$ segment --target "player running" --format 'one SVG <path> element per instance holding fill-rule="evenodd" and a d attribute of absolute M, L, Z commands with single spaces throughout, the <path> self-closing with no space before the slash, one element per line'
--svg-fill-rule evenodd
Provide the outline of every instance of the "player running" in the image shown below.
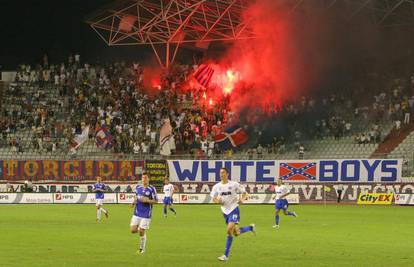
<path fill-rule="evenodd" d="M 168 178 L 165 178 L 164 182 L 163 193 L 164 191 L 164 195 L 163 204 L 164 202 L 163 214 L 166 219 L 167 215 L 167 208 L 175 214 L 173 215 L 177 215 L 177 214 L 174 208 L 172 207 L 173 203 L 174 185 L 170 183 Z"/>
<path fill-rule="evenodd" d="M 229 174 L 226 168 L 220 168 L 220 175 L 221 181 L 222 182 L 215 184 L 210 195 L 215 203 L 221 204 L 221 209 L 223 213 L 224 218 L 227 225 L 227 237 L 225 250 L 224 255 L 218 257 L 218 260 L 223 261 L 227 261 L 229 258 L 230 249 L 233 241 L 233 236 L 237 236 L 246 232 L 252 231 L 255 235 L 255 224 L 239 228 L 238 223 L 239 225 L 240 217 L 239 204 L 243 203 L 247 199 L 248 195 L 243 186 L 238 183 L 233 181 L 229 181 Z"/>
<path fill-rule="evenodd" d="M 136 252 L 142 254 L 145 252 L 146 242 L 146 232 L 149 228 L 151 220 L 153 206 L 158 200 L 156 190 L 153 186 L 149 185 L 149 179 L 148 175 L 144 173 L 142 176 L 142 185 L 137 185 L 135 190 L 136 195 L 134 201 L 131 205 L 135 205 L 134 213 L 131 219 L 130 226 L 131 233 L 134 234 L 139 232 L 140 240 L 139 251 Z"/>
<path fill-rule="evenodd" d="M 97 213 L 97 220 L 96 218 L 97 223 L 101 221 L 102 213 L 102 211 L 105 215 L 107 219 L 109 215 L 109 214 L 108 210 L 107 210 L 103 208 L 102 209 L 104 197 L 104 193 L 106 192 L 106 187 L 104 183 L 102 183 L 102 178 L 99 176 L 96 177 L 96 182 L 93 186 L 93 192 L 95 192 L 95 196 Z"/>
<path fill-rule="evenodd" d="M 277 185 L 275 188 L 275 195 L 272 199 L 276 199 L 275 204 L 275 225 L 272 227 L 278 229 L 279 227 L 279 214 L 280 210 L 283 210 L 285 215 L 297 217 L 297 213 L 288 211 L 288 208 L 289 204 L 286 198 L 290 193 L 290 190 L 288 186 L 283 184 L 282 180 L 278 178 Z"/>

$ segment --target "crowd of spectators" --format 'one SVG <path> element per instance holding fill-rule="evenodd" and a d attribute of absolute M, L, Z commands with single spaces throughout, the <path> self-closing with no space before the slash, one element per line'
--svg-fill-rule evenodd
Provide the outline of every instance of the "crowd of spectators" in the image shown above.
<path fill-rule="evenodd" d="M 146 88 L 144 77 L 144 67 L 137 63 L 88 64 L 82 61 L 80 55 L 70 55 L 65 63 L 50 64 L 46 55 L 42 63 L 34 67 L 26 64 L 19 66 L 15 82 L 10 85 L 5 93 L 0 117 L 1 146 L 10 148 L 11 152 L 18 153 L 29 150 L 41 153 L 68 153 L 70 145 L 75 135 L 81 134 L 86 125 L 90 126 L 89 139 L 94 140 L 96 131 L 105 126 L 114 139 L 109 151 L 118 154 L 153 154 L 159 152 L 159 134 L 164 118 L 169 117 L 172 125 L 176 147 L 175 153 L 190 153 L 210 156 L 222 152 L 214 142 L 213 136 L 222 131 L 236 116 L 229 108 L 229 99 L 225 97 L 213 103 L 206 98 L 204 90 L 188 90 L 188 78 L 197 66 L 177 65 L 167 73 L 163 73 L 158 87 Z M 305 96 L 269 110 L 261 109 L 250 111 L 267 118 L 249 126 L 244 126 L 242 115 L 238 118 L 250 136 L 245 152 L 250 156 L 256 155 L 260 158 L 263 154 L 284 153 L 288 148 L 300 149 L 307 140 L 327 138 L 352 138 L 357 144 L 379 143 L 383 137 L 383 126 L 391 122 L 398 131 L 404 124 L 409 124 L 414 110 L 414 99 L 411 94 L 414 87 L 414 75 L 407 79 L 399 78 L 389 78 L 392 84 L 382 83 L 384 87 L 373 90 L 362 85 L 340 90 L 324 91 L 321 95 Z M 362 100 L 357 95 L 374 95 L 373 99 Z M 373 75 L 365 77 L 368 81 L 379 78 Z M 27 140 L 23 136 L 31 136 Z"/>
<path fill-rule="evenodd" d="M 2 107 L 2 118 L 0 122 L 2 133 L 2 145 L 9 145 L 12 152 L 18 153 L 28 149 L 40 152 L 54 153 L 60 151 L 65 152 L 75 136 L 81 134 L 85 126 L 90 125 L 89 137 L 94 140 L 95 132 L 104 125 L 109 131 L 113 138 L 111 149 L 114 153 L 153 154 L 159 149 L 159 130 L 165 117 L 170 117 L 177 151 L 188 153 L 200 148 L 208 155 L 213 153 L 215 149 L 212 135 L 221 131 L 222 127 L 227 121 L 227 114 L 224 101 L 200 107 L 200 98 L 192 91 L 185 92 L 180 88 L 193 68 L 179 66 L 162 76 L 160 88 L 144 88 L 143 69 L 139 63 L 127 64 L 123 62 L 111 64 L 93 65 L 80 62 L 80 56 L 69 57 L 67 62 L 55 65 L 49 64 L 46 58 L 42 64 L 33 68 L 29 65 L 21 65 L 17 71 L 16 82 L 12 83 L 6 92 L 5 103 Z M 23 139 L 14 133 L 30 132 L 30 140 Z"/>

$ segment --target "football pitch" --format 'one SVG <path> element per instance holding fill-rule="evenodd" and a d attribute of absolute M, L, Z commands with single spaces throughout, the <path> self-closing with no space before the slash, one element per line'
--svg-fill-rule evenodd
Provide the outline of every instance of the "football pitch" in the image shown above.
<path fill-rule="evenodd" d="M 95 222 L 95 205 L 35 205 L 0 205 L 0 266 L 181 266 L 345 266 L 414 266 L 414 209 L 409 207 L 387 206 L 366 206 L 306 205 L 290 206 L 299 214 L 298 218 L 281 216 L 281 226 L 278 230 L 271 228 L 274 222 L 273 205 L 246 205 L 241 207 L 241 226 L 255 222 L 257 229 L 257 236 L 249 232 L 235 238 L 228 263 L 218 262 L 217 257 L 223 254 L 226 239 L 225 224 L 218 205 L 176 205 L 177 217 L 170 215 L 166 219 L 162 217 L 162 206 L 156 206 L 150 229 L 147 233 L 147 248 L 145 254 L 141 255 L 136 254 L 139 237 L 128 232 L 132 209 L 127 205 L 104 205 L 110 212 L 110 218 L 99 224 Z"/>

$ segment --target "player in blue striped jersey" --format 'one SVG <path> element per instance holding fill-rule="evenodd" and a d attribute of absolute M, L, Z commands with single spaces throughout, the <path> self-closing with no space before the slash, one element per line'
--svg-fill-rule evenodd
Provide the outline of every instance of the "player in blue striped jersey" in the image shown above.
<path fill-rule="evenodd" d="M 134 202 L 132 203 L 135 207 L 134 209 L 134 213 L 131 219 L 130 225 L 131 233 L 139 233 L 140 237 L 140 241 L 139 250 L 137 253 L 143 254 L 145 252 L 146 242 L 146 230 L 148 230 L 150 225 L 152 215 L 153 205 L 158 202 L 157 192 L 155 188 L 149 184 L 149 179 L 148 175 L 144 173 L 142 176 L 142 185 L 137 185 L 135 192 L 136 196 Z"/>
<path fill-rule="evenodd" d="M 105 215 L 107 219 L 109 215 L 109 211 L 103 208 L 102 209 L 104 198 L 104 194 L 106 191 L 106 186 L 103 182 L 102 184 L 102 178 L 99 176 L 96 177 L 96 182 L 93 186 L 93 192 L 95 193 L 95 197 L 97 213 L 97 217 L 96 221 L 99 222 L 101 221 L 102 213 L 102 211 Z"/>

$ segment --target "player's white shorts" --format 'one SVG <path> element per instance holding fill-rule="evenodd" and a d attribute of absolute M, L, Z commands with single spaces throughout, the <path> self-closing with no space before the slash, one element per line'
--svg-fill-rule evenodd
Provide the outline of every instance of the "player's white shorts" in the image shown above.
<path fill-rule="evenodd" d="M 102 206 L 103 204 L 103 199 L 96 199 L 96 206 L 99 206 L 97 205 Z"/>
<path fill-rule="evenodd" d="M 143 229 L 149 229 L 150 225 L 151 219 L 147 218 L 143 218 L 133 215 L 131 219 L 130 226 L 138 226 L 138 228 Z"/>

